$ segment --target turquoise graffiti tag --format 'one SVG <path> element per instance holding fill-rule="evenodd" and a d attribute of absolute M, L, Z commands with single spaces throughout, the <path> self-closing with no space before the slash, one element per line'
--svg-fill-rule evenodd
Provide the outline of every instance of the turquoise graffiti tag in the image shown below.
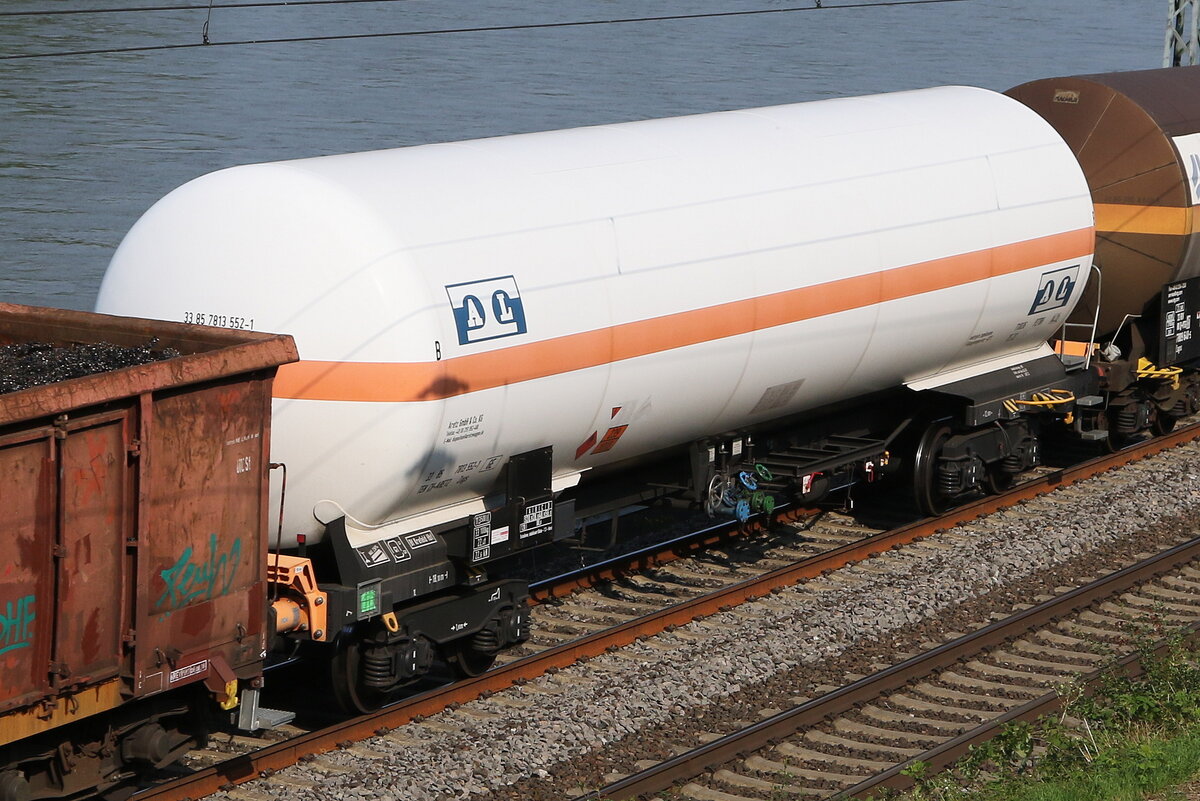
<path fill-rule="evenodd" d="M 207 600 L 226 594 L 233 585 L 235 579 L 241 552 L 241 538 L 235 539 L 226 551 L 219 551 L 218 535 L 210 534 L 207 559 L 194 559 L 194 548 L 189 546 L 180 555 L 172 567 L 159 572 L 166 588 L 155 603 L 155 609 L 162 611 L 176 610 L 193 602 Z"/>
<path fill-rule="evenodd" d="M 32 625 L 36 619 L 35 609 L 35 595 L 28 595 L 14 602 L 8 600 L 3 611 L 0 615 L 0 655 L 21 648 L 29 647 L 32 643 L 34 634 Z"/>

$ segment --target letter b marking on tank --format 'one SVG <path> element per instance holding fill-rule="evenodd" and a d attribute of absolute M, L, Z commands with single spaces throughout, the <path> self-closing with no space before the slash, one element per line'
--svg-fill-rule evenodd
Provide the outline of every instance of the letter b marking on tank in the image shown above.
<path fill-rule="evenodd" d="M 1039 287 L 1028 314 L 1031 315 L 1063 307 L 1068 303 L 1078 282 L 1079 264 L 1069 267 L 1053 270 L 1043 273 L 1039 281 Z"/>
<path fill-rule="evenodd" d="M 456 325 L 459 345 L 465 345 L 525 333 L 527 329 L 523 305 L 514 276 L 504 276 L 483 280 L 445 286 Z"/>

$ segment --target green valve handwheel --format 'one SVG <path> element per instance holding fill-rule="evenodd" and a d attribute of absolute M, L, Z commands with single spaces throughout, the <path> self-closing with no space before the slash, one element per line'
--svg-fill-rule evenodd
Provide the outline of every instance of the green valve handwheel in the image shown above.
<path fill-rule="evenodd" d="M 760 478 L 765 481 L 773 481 L 773 474 L 766 466 L 758 462 L 755 466 L 755 471 Z"/>

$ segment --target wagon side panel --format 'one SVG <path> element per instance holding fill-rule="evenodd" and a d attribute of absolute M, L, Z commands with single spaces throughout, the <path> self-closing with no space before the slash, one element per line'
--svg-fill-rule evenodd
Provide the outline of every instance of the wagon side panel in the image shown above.
<path fill-rule="evenodd" d="M 55 441 L 52 428 L 40 427 L 0 437 L 0 495 L 3 499 L 3 511 L 0 569 L 0 711 L 40 701 L 49 689 L 49 669 L 54 617 L 53 549 L 55 538 Z"/>
<path fill-rule="evenodd" d="M 143 439 L 150 444 L 143 456 L 139 530 L 138 695 L 208 679 L 210 687 L 222 686 L 234 676 L 255 675 L 262 656 L 265 605 L 264 510 L 267 487 L 267 466 L 262 459 L 269 423 L 264 414 L 270 394 L 270 380 L 225 381 L 157 396 L 143 422 Z"/>
<path fill-rule="evenodd" d="M 132 496 L 133 482 L 132 466 L 138 451 L 135 422 L 129 409 L 80 417 L 65 424 L 60 444 L 59 496 L 60 500 L 57 613 L 52 673 L 55 686 L 61 688 L 89 684 L 119 675 L 121 665 L 130 587 L 125 555 L 133 530 Z"/>

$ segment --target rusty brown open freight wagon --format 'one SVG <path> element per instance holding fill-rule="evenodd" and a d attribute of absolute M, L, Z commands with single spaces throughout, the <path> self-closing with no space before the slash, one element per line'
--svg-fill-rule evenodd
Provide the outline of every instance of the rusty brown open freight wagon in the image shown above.
<path fill-rule="evenodd" d="M 104 342 L 127 347 L 154 346 L 180 352 L 175 357 L 0 395 L 0 799 L 59 794 L 122 780 L 133 766 L 166 761 L 196 725 L 198 700 L 228 708 L 237 702 L 237 686 L 260 677 L 265 646 L 267 519 L 271 386 L 277 366 L 297 359 L 290 337 L 0 303 L 0 345 L 35 342 L 69 345 Z"/>

